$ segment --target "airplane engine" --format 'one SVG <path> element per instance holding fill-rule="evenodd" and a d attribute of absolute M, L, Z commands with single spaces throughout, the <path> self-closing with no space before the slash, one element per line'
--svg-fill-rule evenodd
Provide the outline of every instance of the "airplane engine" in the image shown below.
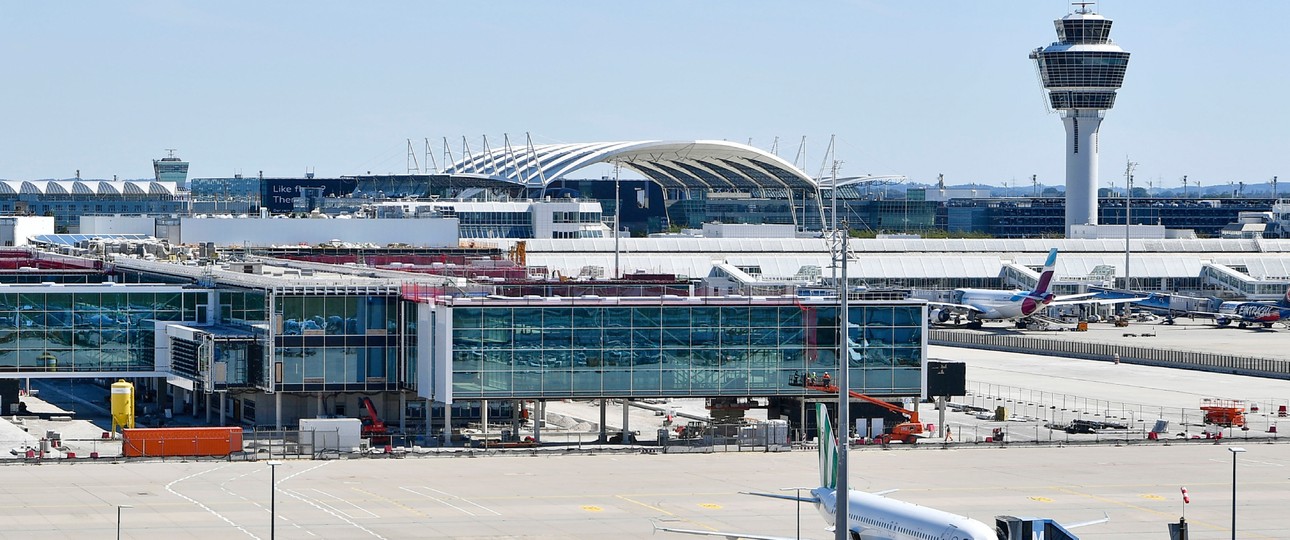
<path fill-rule="evenodd" d="M 941 309 L 934 309 L 929 311 L 929 318 L 928 316 L 929 323 L 945 323 L 949 321 L 951 317 L 951 313 L 949 310 Z"/>
<path fill-rule="evenodd" d="M 1215 319 L 1215 323 L 1219 326 L 1227 326 L 1232 321 L 1228 318 L 1224 317 L 1219 317 Z"/>

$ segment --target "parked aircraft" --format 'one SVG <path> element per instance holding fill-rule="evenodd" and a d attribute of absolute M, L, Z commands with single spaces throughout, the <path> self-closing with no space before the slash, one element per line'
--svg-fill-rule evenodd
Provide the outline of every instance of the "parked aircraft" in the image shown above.
<path fill-rule="evenodd" d="M 932 508 L 885 497 L 894 490 L 871 492 L 848 490 L 849 537 L 858 540 L 997 540 L 1005 534 L 978 520 Z M 811 490 L 809 498 L 769 493 L 749 493 L 754 495 L 814 504 L 829 525 L 836 523 L 836 457 L 839 450 L 839 440 L 833 431 L 826 405 L 817 403 L 817 424 L 819 428 L 819 461 L 821 486 Z M 790 540 L 794 538 L 759 534 L 659 527 L 656 523 L 656 530 L 676 533 L 723 537 L 729 539 L 770 540 Z M 1069 529 L 1108 521 L 1109 517 L 1065 526 Z"/>
<path fill-rule="evenodd" d="M 1235 301 L 1226 301 L 1155 293 L 1148 297 L 1134 301 L 1135 307 L 1165 313 L 1172 318 L 1181 315 L 1212 318 L 1218 326 L 1227 326 L 1234 322 L 1241 328 L 1256 326 L 1268 328 L 1279 322 L 1290 324 L 1290 288 L 1277 302 Z"/>
<path fill-rule="evenodd" d="M 886 492 L 872 493 L 849 489 L 848 498 L 849 527 L 853 538 L 877 538 L 895 540 L 923 540 L 931 538 L 949 540 L 997 540 L 997 535 L 992 527 L 982 522 L 963 516 L 886 497 Z M 817 419 L 819 430 L 820 487 L 812 489 L 809 498 L 767 493 L 752 493 L 756 495 L 812 503 L 829 524 L 835 523 L 836 497 L 836 467 L 834 462 L 838 448 L 838 441 L 834 433 L 824 404 L 817 404 Z M 757 540 L 789 540 L 785 537 L 755 534 L 656 527 L 658 531 Z"/>
<path fill-rule="evenodd" d="M 1137 298 L 1103 298 L 1096 293 L 1056 296 L 1048 290 L 1054 275 L 1058 250 L 1054 247 L 1049 253 L 1035 289 L 1031 291 L 1009 291 L 963 288 L 954 290 L 951 303 L 933 301 L 928 304 L 933 308 L 929 312 L 929 323 L 947 323 L 957 314 L 966 314 L 970 326 L 979 327 L 984 321 L 1001 320 L 1025 320 L 1052 306 L 1086 304 L 1113 304 L 1131 302 Z"/>

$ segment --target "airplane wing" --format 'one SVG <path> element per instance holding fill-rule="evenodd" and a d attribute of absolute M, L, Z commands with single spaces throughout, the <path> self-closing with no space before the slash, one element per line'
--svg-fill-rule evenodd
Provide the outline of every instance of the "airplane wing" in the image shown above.
<path fill-rule="evenodd" d="M 1136 302 L 1145 299 L 1145 297 L 1104 298 L 1094 298 L 1083 295 L 1071 295 L 1084 298 L 1059 297 L 1048 304 L 1048 306 L 1071 305 L 1089 304 L 1106 305 L 1110 305 Z"/>
<path fill-rule="evenodd" d="M 1071 524 L 1063 524 L 1062 526 L 1067 529 L 1072 529 L 1096 524 L 1105 523 L 1109 521 L 1109 514 L 1104 513 L 1104 517 L 1100 519 L 1093 520 Z"/>
<path fill-rule="evenodd" d="M 818 498 L 813 496 L 807 497 L 800 497 L 793 495 L 771 493 L 755 492 L 739 492 L 742 494 L 752 495 L 773 498 L 781 499 L 799 502 L 816 504 L 820 502 Z"/>
<path fill-rule="evenodd" d="M 934 307 L 944 309 L 948 308 L 966 311 L 971 311 L 981 313 L 986 312 L 980 308 L 971 305 L 929 301 L 927 305 Z"/>
<path fill-rule="evenodd" d="M 729 540 L 737 540 L 741 539 L 752 540 L 795 540 L 796 537 L 773 536 L 747 533 L 715 531 L 661 527 L 654 523 L 654 530 L 682 534 L 723 537 Z"/>

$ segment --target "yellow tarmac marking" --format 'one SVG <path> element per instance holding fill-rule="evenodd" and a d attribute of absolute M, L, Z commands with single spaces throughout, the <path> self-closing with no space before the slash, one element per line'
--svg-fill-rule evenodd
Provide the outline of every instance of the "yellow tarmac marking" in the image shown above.
<path fill-rule="evenodd" d="M 590 512 L 600 512 L 604 510 L 601 507 L 592 505 L 584 505 L 580 507 L 582 510 Z"/>
<path fill-rule="evenodd" d="M 659 512 L 668 516 L 679 517 L 674 513 L 665 510 L 627 497 L 622 495 L 615 495 L 615 497 L 631 503 L 636 504 L 654 511 Z M 683 521 L 692 523 L 696 526 L 704 528 L 713 531 L 717 531 L 718 529 L 703 523 L 681 518 Z"/>
<path fill-rule="evenodd" d="M 703 504 L 699 504 L 699 506 L 704 508 L 711 509 L 721 509 L 722 507 L 721 505 L 712 503 L 701 503 Z"/>
<path fill-rule="evenodd" d="M 1049 503 L 1054 502 L 1051 498 L 1040 496 L 1032 496 L 1027 498 L 1038 502 Z"/>
<path fill-rule="evenodd" d="M 352 490 L 390 503 L 423 517 L 430 517 L 429 515 L 412 507 L 390 498 L 358 488 L 351 488 Z"/>
<path fill-rule="evenodd" d="M 1165 500 L 1165 497 L 1159 495 L 1153 494 L 1142 494 L 1141 497 L 1145 499 L 1152 500 Z"/>

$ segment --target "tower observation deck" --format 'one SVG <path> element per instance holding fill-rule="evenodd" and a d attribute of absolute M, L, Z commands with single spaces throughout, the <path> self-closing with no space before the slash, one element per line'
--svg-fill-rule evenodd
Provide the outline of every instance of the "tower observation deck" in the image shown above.
<path fill-rule="evenodd" d="M 1059 41 L 1032 51 L 1029 56 L 1034 61 L 1052 108 L 1060 112 L 1066 131 L 1066 228 L 1068 236 L 1073 225 L 1097 224 L 1098 150 L 1098 132 L 1106 110 L 1113 107 L 1117 91 L 1122 85 L 1130 54 L 1113 43 L 1109 38 L 1112 21 L 1089 10 L 1089 3 L 1077 2 L 1075 12 L 1055 21 Z"/>

